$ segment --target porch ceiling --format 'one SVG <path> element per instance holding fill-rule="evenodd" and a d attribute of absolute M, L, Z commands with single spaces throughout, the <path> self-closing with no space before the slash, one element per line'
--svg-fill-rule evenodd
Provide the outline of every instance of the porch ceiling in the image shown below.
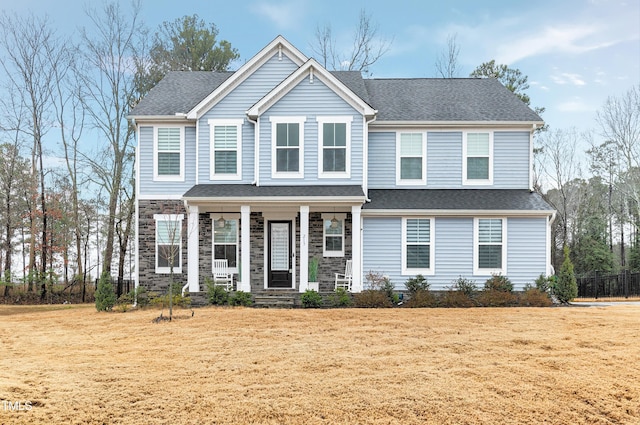
<path fill-rule="evenodd" d="M 332 205 L 343 204 L 358 205 L 363 204 L 366 200 L 362 187 L 357 185 L 347 185 L 333 186 L 325 185 L 303 186 L 260 186 L 240 184 L 202 184 L 194 186 L 183 195 L 183 200 L 191 205 L 203 205 L 213 203 L 244 203 L 252 205 L 259 204 L 287 203 L 300 205 L 305 204 L 328 204 Z"/>

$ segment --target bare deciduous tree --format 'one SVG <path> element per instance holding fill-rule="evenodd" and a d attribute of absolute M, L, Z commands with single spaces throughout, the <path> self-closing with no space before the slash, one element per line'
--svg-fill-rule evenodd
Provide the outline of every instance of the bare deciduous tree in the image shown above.
<path fill-rule="evenodd" d="M 447 49 L 442 51 L 437 58 L 435 63 L 436 75 L 442 78 L 454 78 L 458 76 L 458 58 L 460 51 L 456 41 L 458 35 L 454 34 L 447 37 Z"/>
<path fill-rule="evenodd" d="M 133 167 L 133 140 L 134 132 L 126 118 L 130 108 L 136 97 L 135 79 L 136 63 L 133 57 L 136 52 L 137 37 L 142 33 L 138 19 L 140 3 L 135 1 L 131 15 L 125 15 L 117 3 L 106 3 L 101 10 L 88 10 L 87 14 L 93 26 L 92 31 L 82 30 L 82 59 L 91 68 L 80 77 L 83 84 L 83 105 L 93 125 L 101 134 L 107 144 L 97 155 L 86 156 L 92 167 L 97 183 L 103 187 L 108 195 L 107 228 L 103 266 L 103 271 L 110 273 L 113 259 L 115 234 L 115 223 L 120 213 L 133 214 L 131 210 L 121 205 L 122 193 L 130 183 L 131 167 Z"/>
<path fill-rule="evenodd" d="M 52 125 L 51 115 L 52 99 L 54 95 L 55 74 L 51 71 L 58 67 L 65 54 L 65 47 L 50 27 L 47 20 L 38 18 L 31 14 L 24 17 L 3 13 L 0 17 L 0 42 L 6 55 L 0 59 L 0 63 L 8 75 L 10 83 L 21 93 L 21 98 L 27 110 L 27 121 L 20 131 L 29 135 L 33 142 L 32 155 L 32 167 L 35 185 L 39 185 L 39 195 L 41 222 L 40 280 L 43 280 L 47 270 L 49 253 L 47 208 L 45 188 L 45 170 L 43 160 L 43 138 Z M 35 254 L 30 254 L 30 270 L 36 270 Z M 32 225 L 30 237 L 34 239 L 37 229 Z M 46 287 L 42 281 L 42 297 L 46 295 Z M 36 244 L 31 243 L 32 253 Z"/>
<path fill-rule="evenodd" d="M 340 49 L 333 38 L 331 26 L 328 24 L 322 27 L 317 27 L 315 43 L 311 47 L 314 53 L 319 56 L 319 62 L 330 69 L 335 70 L 360 71 L 366 74 L 370 72 L 370 67 L 389 51 L 392 41 L 378 35 L 379 26 L 372 22 L 372 17 L 362 8 L 354 33 L 351 49 Z"/>

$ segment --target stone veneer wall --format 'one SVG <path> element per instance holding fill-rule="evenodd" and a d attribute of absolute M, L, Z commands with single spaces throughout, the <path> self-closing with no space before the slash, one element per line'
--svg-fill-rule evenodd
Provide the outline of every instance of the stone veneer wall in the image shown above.
<path fill-rule="evenodd" d="M 139 229 L 138 233 L 140 254 L 139 263 L 139 273 L 140 285 L 152 292 L 165 293 L 169 285 L 169 274 L 155 274 L 155 225 L 154 214 L 185 214 L 182 232 L 182 273 L 174 275 L 174 282 L 181 287 L 187 283 L 187 229 L 188 217 L 182 201 L 158 201 L 140 200 L 139 205 Z M 343 273 L 347 259 L 352 259 L 352 223 L 351 214 L 347 214 L 345 222 L 345 257 L 323 257 L 323 221 L 319 212 L 311 212 L 309 218 L 309 258 L 317 257 L 319 261 L 318 277 L 321 291 L 332 291 L 334 287 L 335 273 Z M 250 243 L 251 251 L 250 280 L 252 292 L 264 290 L 265 221 L 260 212 L 250 212 Z M 211 276 L 212 266 L 212 233 L 213 225 L 209 212 L 199 214 L 199 272 L 200 289 L 206 292 L 206 279 Z M 296 277 L 300 276 L 299 262 L 300 254 L 300 220 L 298 216 L 293 224 L 296 252 Z M 241 257 L 241 236 L 240 234 L 238 261 Z"/>
<path fill-rule="evenodd" d="M 333 291 L 335 286 L 335 273 L 344 273 L 347 258 L 352 260 L 352 222 L 351 213 L 347 214 L 345 222 L 345 257 L 323 257 L 323 221 L 320 213 L 310 213 L 309 222 L 309 235 L 310 239 L 309 250 L 309 259 L 316 257 L 319 261 L 318 273 L 319 287 L 320 291 Z"/>
<path fill-rule="evenodd" d="M 181 288 L 187 281 L 187 253 L 186 247 L 188 218 L 182 201 L 172 201 L 138 200 L 139 216 L 138 240 L 139 246 L 139 259 L 138 263 L 139 271 L 139 284 L 144 287 L 150 292 L 163 293 L 168 292 L 170 275 L 168 274 L 159 274 L 155 273 L 156 256 L 155 233 L 156 230 L 155 225 L 154 214 L 185 214 L 182 229 L 182 247 L 181 251 L 182 263 L 182 273 L 174 273 L 173 283 Z"/>

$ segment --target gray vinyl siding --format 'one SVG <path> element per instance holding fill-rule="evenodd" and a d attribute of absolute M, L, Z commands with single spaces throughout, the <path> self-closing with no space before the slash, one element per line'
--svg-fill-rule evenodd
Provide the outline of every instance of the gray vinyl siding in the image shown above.
<path fill-rule="evenodd" d="M 228 183 L 252 183 L 254 179 L 254 158 L 255 130 L 254 125 L 246 119 L 246 111 L 295 70 L 297 66 L 285 54 L 280 61 L 275 54 L 229 94 L 201 117 L 199 121 L 199 183 L 206 183 L 210 181 L 211 166 L 210 147 L 210 128 L 208 124 L 208 119 L 244 119 L 244 124 L 242 128 L 242 181 L 232 180 Z M 216 180 L 216 182 L 225 183 L 225 181 Z"/>
<path fill-rule="evenodd" d="M 431 285 L 431 290 L 446 290 L 452 286 L 452 281 L 460 276 L 471 277 L 473 274 L 473 218 L 460 218 L 438 217 L 435 221 L 435 275 L 427 277 Z"/>
<path fill-rule="evenodd" d="M 184 172 L 185 180 L 180 182 L 168 181 L 154 181 L 154 153 L 153 126 L 140 126 L 139 131 L 138 149 L 139 155 L 139 171 L 140 195 L 153 195 L 157 194 L 160 198 L 169 195 L 181 195 L 191 188 L 195 183 L 196 156 L 195 135 L 196 131 L 195 127 L 185 127 L 185 154 L 183 159 Z"/>
<path fill-rule="evenodd" d="M 530 132 L 494 132 L 494 188 L 508 189 L 529 188 L 530 186 L 529 174 L 530 164 L 530 153 Z"/>
<path fill-rule="evenodd" d="M 396 163 L 395 159 L 396 149 L 396 132 L 370 132 L 368 136 L 368 183 L 370 188 L 375 189 L 391 189 L 396 187 L 395 183 L 396 179 Z"/>
<path fill-rule="evenodd" d="M 457 187 L 461 187 L 462 183 L 462 132 L 427 132 L 427 188 L 442 189 Z"/>
<path fill-rule="evenodd" d="M 541 274 L 546 273 L 546 259 L 547 241 L 546 236 L 547 218 L 509 218 L 507 223 L 508 233 L 507 243 L 508 247 L 507 266 L 507 275 L 517 289 L 522 289 L 527 283 L 533 284 L 535 279 Z"/>
<path fill-rule="evenodd" d="M 430 284 L 430 289 L 436 291 L 445 291 L 452 287 L 453 281 L 461 277 L 475 281 L 479 290 L 490 276 L 473 274 L 474 230 L 474 217 L 435 217 L 435 236 L 432 241 L 435 251 L 435 274 L 425 276 Z M 546 271 L 546 218 L 507 218 L 507 234 L 505 239 L 507 250 L 507 270 L 506 275 L 512 281 L 515 290 L 522 290 L 527 283 L 533 284 L 535 278 Z M 363 272 L 365 276 L 370 271 L 378 272 L 389 277 L 394 284 L 397 290 L 404 290 L 406 281 L 414 275 L 402 275 L 402 217 L 363 217 Z"/>
<path fill-rule="evenodd" d="M 361 184 L 363 167 L 363 116 L 317 78 L 311 84 L 306 77 L 260 117 L 260 145 L 259 149 L 260 171 L 260 184 L 273 185 L 288 185 L 303 184 L 310 185 Z M 350 149 L 351 159 L 350 178 L 318 178 L 318 124 L 315 118 L 323 116 L 352 116 L 351 129 Z M 305 117 L 304 130 L 304 179 L 288 178 L 272 178 L 272 124 L 269 118 L 282 116 Z"/>
<path fill-rule="evenodd" d="M 367 217 L 363 219 L 363 279 L 364 289 L 368 289 L 367 283 L 365 278 L 369 272 L 380 273 L 388 276 L 398 289 L 399 287 L 398 283 L 403 283 L 407 279 L 400 276 L 401 266 L 401 240 L 402 221 L 400 217 Z"/>
<path fill-rule="evenodd" d="M 484 186 L 470 185 L 463 185 L 463 133 L 459 131 L 441 131 L 427 132 L 427 181 L 426 186 L 396 186 L 396 132 L 369 132 L 369 187 L 373 189 L 412 188 L 446 189 L 467 188 L 524 189 L 529 188 L 529 167 L 530 161 L 529 132 L 521 132 L 517 131 L 509 132 L 494 132 L 494 151 L 493 164 L 494 174 L 493 185 Z"/>

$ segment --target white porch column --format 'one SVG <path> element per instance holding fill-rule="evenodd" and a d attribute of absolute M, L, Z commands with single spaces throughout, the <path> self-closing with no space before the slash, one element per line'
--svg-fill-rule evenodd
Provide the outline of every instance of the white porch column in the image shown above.
<path fill-rule="evenodd" d="M 241 212 L 240 224 L 241 230 L 241 271 L 242 281 L 238 283 L 238 289 L 247 292 L 251 292 L 250 275 L 250 261 L 251 257 L 250 244 L 250 206 L 246 205 L 241 205 Z"/>
<path fill-rule="evenodd" d="M 200 292 L 199 277 L 199 208 L 196 206 L 188 206 L 188 241 L 187 245 L 188 257 L 188 275 L 187 279 L 189 290 L 189 292 Z"/>
<path fill-rule="evenodd" d="M 309 258 L 308 254 L 309 242 L 309 206 L 300 206 L 300 265 L 299 288 L 299 292 L 305 292 L 308 288 L 308 270 Z"/>
<path fill-rule="evenodd" d="M 362 285 L 362 266 L 363 262 L 362 255 L 362 240 L 361 233 L 362 235 L 361 212 L 361 205 L 352 206 L 352 270 L 353 275 L 352 288 L 352 292 L 361 292 L 363 288 Z"/>

